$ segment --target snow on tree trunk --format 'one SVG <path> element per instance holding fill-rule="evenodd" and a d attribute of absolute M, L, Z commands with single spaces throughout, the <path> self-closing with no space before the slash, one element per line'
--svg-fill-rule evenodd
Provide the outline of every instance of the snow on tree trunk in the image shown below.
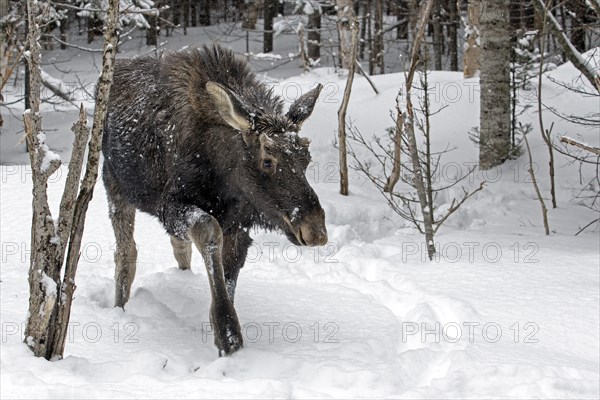
<path fill-rule="evenodd" d="M 110 0 L 106 29 L 102 71 L 99 79 L 92 137 L 89 146 L 86 173 L 80 186 L 80 180 L 86 143 L 90 134 L 86 124 L 86 114 L 81 106 L 79 120 L 72 128 L 75 135 L 71 160 L 57 220 L 53 218 L 48 202 L 47 189 L 48 178 L 61 166 L 60 157 L 51 151 L 45 143 L 45 135 L 42 131 L 41 116 L 39 112 L 41 77 L 38 14 L 38 3 L 34 0 L 28 0 L 29 50 L 25 55 L 30 69 L 31 107 L 24 112 L 25 129 L 32 169 L 33 191 L 31 242 L 32 251 L 29 275 L 30 292 L 28 317 L 24 340 L 36 356 L 43 357 L 49 360 L 63 358 L 72 299 L 75 288 L 75 277 L 87 207 L 91 199 L 98 172 L 100 146 L 113 70 L 118 37 L 117 33 L 119 0 Z M 66 262 L 63 279 L 62 269 L 66 254 Z"/>
<path fill-rule="evenodd" d="M 471 78 L 477 76 L 479 72 L 479 62 L 481 49 L 480 46 L 480 34 L 479 25 L 482 7 L 481 0 L 468 0 L 468 25 L 465 31 L 465 39 L 466 39 L 464 55 L 464 78 Z"/>
<path fill-rule="evenodd" d="M 510 110 L 510 76 L 509 65 L 511 53 L 510 39 L 511 35 L 511 29 L 509 21 L 509 0 L 484 0 L 480 21 L 481 25 L 480 91 L 480 113 L 479 160 L 481 169 L 488 169 L 501 164 L 508 158 L 511 146 L 510 135 L 511 127 Z"/>
<path fill-rule="evenodd" d="M 352 25 L 355 18 L 353 4 L 352 0 L 336 0 L 338 21 L 338 28 L 340 39 L 341 67 L 347 69 L 356 61 L 352 59 Z"/>

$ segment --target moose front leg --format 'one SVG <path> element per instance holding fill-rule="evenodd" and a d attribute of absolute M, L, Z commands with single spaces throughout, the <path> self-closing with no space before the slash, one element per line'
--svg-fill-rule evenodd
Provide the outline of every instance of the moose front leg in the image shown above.
<path fill-rule="evenodd" d="M 204 260 L 211 289 L 212 301 L 210 315 L 215 337 L 215 344 L 219 350 L 219 354 L 229 355 L 243 347 L 243 341 L 240 327 L 236 312 L 228 294 L 222 260 L 223 238 L 222 230 L 215 218 L 207 214 L 203 214 L 191 227 L 189 233 L 192 240 L 202 255 Z"/>
<path fill-rule="evenodd" d="M 245 262 L 249 246 L 252 244 L 252 240 L 246 230 L 236 230 L 224 234 L 223 259 L 225 281 L 229 297 L 233 304 L 234 301 L 235 293 L 239 273 Z"/>

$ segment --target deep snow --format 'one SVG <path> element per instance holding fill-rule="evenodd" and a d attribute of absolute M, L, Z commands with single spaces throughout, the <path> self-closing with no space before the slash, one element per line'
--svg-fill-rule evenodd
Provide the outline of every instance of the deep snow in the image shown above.
<path fill-rule="evenodd" d="M 277 233 L 254 232 L 255 241 L 239 280 L 236 305 L 245 336 L 245 347 L 231 357 L 219 358 L 207 327 L 210 296 L 202 260 L 195 251 L 192 271 L 179 271 L 172 256 L 169 241 L 156 220 L 138 212 L 135 238 L 139 248 L 137 279 L 125 311 L 111 307 L 114 293 L 112 250 L 114 246 L 103 185 L 99 181 L 89 212 L 71 319 L 72 332 L 63 361 L 51 362 L 33 357 L 22 341 L 22 325 L 27 311 L 31 182 L 27 165 L 9 164 L 1 166 L 1 317 L 2 323 L 1 396 L 24 398 L 223 398 L 227 397 L 338 398 L 356 397 L 449 398 L 599 398 L 599 327 L 600 257 L 598 224 L 575 237 L 574 232 L 598 216 L 572 199 L 580 186 L 580 167 L 557 155 L 558 209 L 548 211 L 552 235 L 544 237 L 539 206 L 527 174 L 526 155 L 488 173 L 476 171 L 466 185 L 476 186 L 483 177 L 489 181 L 486 187 L 449 219 L 437 236 L 439 258 L 426 262 L 422 236 L 389 210 L 381 196 L 370 183 L 351 170 L 350 197 L 338 195 L 337 150 L 332 146 L 344 80 L 325 68 L 275 83 L 277 91 L 287 91 L 288 100 L 320 81 L 325 86 L 321 99 L 302 132 L 312 140 L 313 163 L 307 173 L 325 208 L 330 244 L 321 248 L 295 248 Z M 464 81 L 458 73 L 434 72 L 429 76 L 439 104 L 450 106 L 432 118 L 435 148 L 458 147 L 442 161 L 442 179 L 448 179 L 457 168 L 466 171 L 479 154 L 466 133 L 477 124 L 478 115 L 477 80 Z M 376 97 L 363 77 L 356 78 L 348 115 L 365 134 L 379 134 L 393 123 L 389 115 L 403 75 L 391 74 L 372 78 L 382 93 Z M 598 97 L 587 98 L 566 91 L 545 79 L 545 102 L 566 113 L 598 113 Z M 597 129 L 573 126 L 545 112 L 546 125 L 555 120 L 554 135 L 569 134 L 596 146 L 600 141 Z M 546 150 L 535 124 L 531 142 L 544 196 L 549 205 Z M 52 209 L 56 210 L 67 169 L 61 168 L 49 186 Z M 550 74 L 568 82 L 577 75 L 568 63 Z M 522 117 L 525 122 L 537 121 L 532 110 Z M 583 178 L 591 179 L 593 170 L 583 168 Z M 522 99 L 532 98 L 530 92 L 522 92 Z M 73 121 L 61 123 L 67 129 Z"/>

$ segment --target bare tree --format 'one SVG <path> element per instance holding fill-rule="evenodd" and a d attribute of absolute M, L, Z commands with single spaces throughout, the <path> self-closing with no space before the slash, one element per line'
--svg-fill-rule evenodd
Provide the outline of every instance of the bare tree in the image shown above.
<path fill-rule="evenodd" d="M 358 25 L 356 21 L 353 21 L 351 28 L 352 37 L 350 57 L 355 61 L 349 65 L 349 70 L 343 97 L 342 102 L 338 111 L 338 137 L 339 153 L 340 175 L 340 194 L 348 196 L 349 190 L 349 184 L 347 158 L 346 135 L 346 114 L 349 103 L 357 62 L 356 58 L 358 43 Z"/>
<path fill-rule="evenodd" d="M 431 111 L 429 103 L 427 69 L 425 64 L 419 80 L 421 85 L 414 85 L 410 82 L 411 91 L 405 95 L 406 103 L 403 103 L 402 94 L 398 95 L 396 102 L 396 128 L 388 130 L 387 143 L 378 136 L 368 141 L 357 128 L 351 128 L 349 138 L 351 142 L 365 148 L 376 162 L 361 159 L 351 146 L 350 154 L 355 162 L 353 168 L 367 176 L 375 185 L 386 200 L 393 211 L 412 224 L 424 235 L 428 256 L 432 260 L 436 252 L 434 237 L 437 231 L 452 214 L 473 195 L 483 189 L 484 182 L 470 191 L 463 187 L 462 195 L 453 198 L 448 208 L 441 210 L 436 208 L 438 194 L 442 194 L 445 199 L 451 196 L 447 191 L 457 185 L 472 173 L 473 169 L 461 176 L 455 176 L 448 184 L 437 185 L 434 178 L 439 169 L 441 156 L 448 150 L 437 153 L 433 152 L 431 146 L 431 131 L 430 116 L 439 111 Z M 409 160 L 400 164 L 403 171 L 401 177 L 403 186 L 409 186 L 409 191 L 397 186 L 393 191 L 387 187 L 390 180 L 387 172 L 391 159 L 395 164 L 397 157 L 396 135 L 401 128 L 402 152 Z M 420 109 L 413 108 L 411 92 L 414 90 L 421 94 L 419 102 Z M 421 138 L 425 141 L 422 146 L 417 145 Z M 422 118 L 417 117 L 416 112 L 422 113 Z M 372 164 L 379 166 L 375 171 Z"/>
<path fill-rule="evenodd" d="M 551 194 L 552 207 L 557 209 L 555 183 L 554 155 L 551 137 L 552 125 L 551 125 L 550 129 L 545 129 L 543 117 L 542 98 L 543 69 L 544 67 L 544 54 L 546 31 L 546 25 L 547 13 L 544 13 L 543 18 L 542 30 L 540 40 L 540 55 L 538 77 L 538 91 L 537 95 L 538 105 L 538 119 L 540 132 L 549 152 L 549 173 L 551 188 L 550 190 Z M 526 142 L 528 148 L 528 152 L 530 152 L 528 142 Z M 546 212 L 544 212 L 545 218 L 547 220 Z M 542 202 L 543 208 L 546 207 Z M 533 176 L 533 171 L 530 172 Z"/>
<path fill-rule="evenodd" d="M 414 38 L 409 68 L 406 78 L 406 95 L 407 113 L 408 117 L 412 119 L 412 107 L 410 99 L 410 92 L 416 70 L 420 60 L 420 45 L 424 35 L 426 26 L 430 16 L 433 3 L 433 0 L 429 0 L 426 4 L 422 12 L 418 30 Z M 396 184 L 400 178 L 401 168 L 401 164 L 400 160 L 402 143 L 401 138 L 408 123 L 412 122 L 404 120 L 405 116 L 398 108 L 398 115 L 396 124 L 394 144 L 395 143 L 392 171 L 384 187 L 384 191 L 388 192 L 392 192 Z"/>
<path fill-rule="evenodd" d="M 543 221 L 545 233 L 547 235 L 551 234 L 550 233 L 547 214 L 547 208 L 544 201 L 540 191 L 534 171 L 533 164 L 532 156 L 530 146 L 527 137 L 527 132 L 523 136 L 526 146 L 528 156 L 529 164 L 528 171 L 530 175 L 532 180 L 532 184 L 534 187 L 542 212 Z"/>
<path fill-rule="evenodd" d="M 39 37 L 40 33 L 37 22 L 38 10 L 36 0 L 27 0 L 30 31 L 28 38 L 30 49 L 26 56 L 30 68 L 31 108 L 26 110 L 24 116 L 27 141 L 30 149 L 33 185 L 32 252 L 29 275 L 30 292 L 28 317 L 24 340 L 36 356 L 52 359 L 62 358 L 67 335 L 67 330 L 75 285 L 75 278 L 79 257 L 86 213 L 98 174 L 99 155 L 109 93 L 112 79 L 117 42 L 119 0 L 110 0 L 105 37 L 102 72 L 99 79 L 91 138 L 88 145 L 87 165 L 83 180 L 80 184 L 85 147 L 89 137 L 85 113 L 81 107 L 79 121 L 72 127 L 75 135 L 71 161 L 56 222 L 51 213 L 46 192 L 48 179 L 60 166 L 60 158 L 49 150 L 45 143 L 40 112 L 40 89 L 41 81 Z"/>

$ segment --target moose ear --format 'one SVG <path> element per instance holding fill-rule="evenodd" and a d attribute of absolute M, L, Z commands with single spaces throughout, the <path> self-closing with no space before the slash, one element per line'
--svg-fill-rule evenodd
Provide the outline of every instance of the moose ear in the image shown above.
<path fill-rule="evenodd" d="M 286 115 L 289 120 L 295 124 L 299 126 L 310 116 L 313 110 L 322 88 L 322 84 L 318 84 L 317 87 L 311 90 L 303 95 L 299 98 L 291 105 L 287 114 Z"/>
<path fill-rule="evenodd" d="M 222 119 L 233 128 L 244 133 L 250 130 L 252 125 L 249 119 L 250 115 L 249 110 L 235 94 L 223 86 L 214 82 L 210 81 L 206 83 L 206 90 L 217 109 Z"/>

